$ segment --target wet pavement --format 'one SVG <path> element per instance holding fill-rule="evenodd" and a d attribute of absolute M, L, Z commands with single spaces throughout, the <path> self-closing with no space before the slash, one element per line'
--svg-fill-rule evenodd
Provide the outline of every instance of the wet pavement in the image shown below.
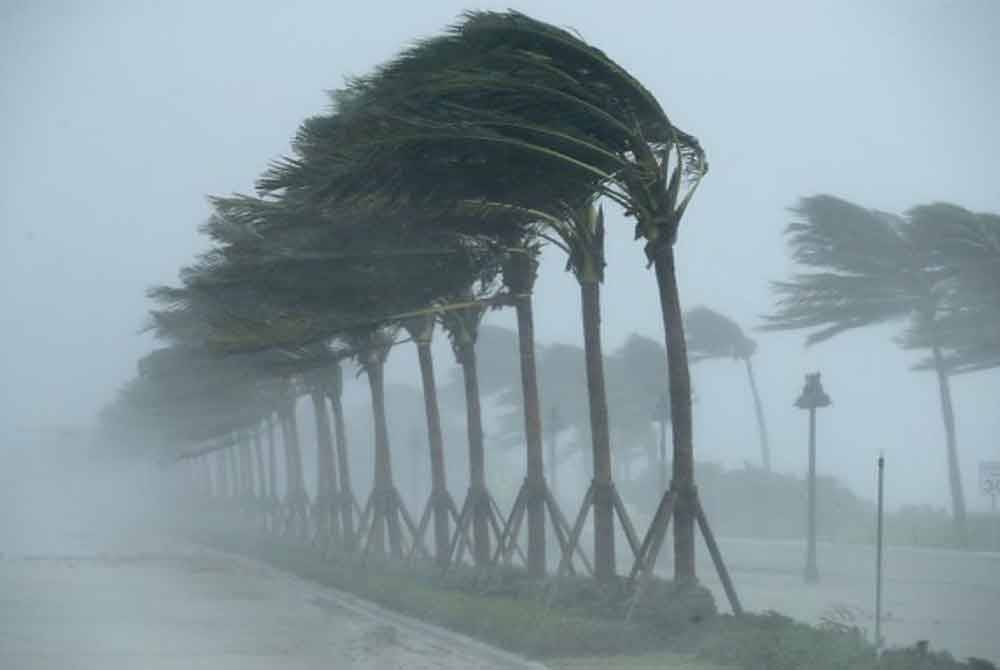
<path fill-rule="evenodd" d="M 890 546 L 885 549 L 882 634 L 888 645 L 907 646 L 926 639 L 934 649 L 946 649 L 958 658 L 974 656 L 1000 662 L 1000 553 L 975 552 Z M 820 543 L 818 547 L 819 584 L 805 584 L 803 578 L 805 543 L 750 540 L 720 540 L 720 545 L 745 609 L 757 611 L 773 610 L 810 623 L 830 622 L 862 628 L 873 640 L 875 587 L 874 546 Z M 714 593 L 721 609 L 727 609 L 724 593 L 704 550 L 699 551 L 699 576 Z M 669 574 L 669 556 L 658 567 Z"/>
<path fill-rule="evenodd" d="M 155 468 L 99 468 L 66 459 L 47 463 L 25 450 L 21 459 L 0 471 L 0 670 L 396 670 L 507 670 L 524 665 L 479 643 L 392 613 L 383 613 L 358 599 L 305 581 L 250 560 L 222 554 L 169 538 L 156 530 L 175 508 L 157 492 L 163 477 Z"/>
<path fill-rule="evenodd" d="M 413 669 L 497 670 L 518 667 L 472 643 L 426 626 L 414 627 L 396 615 L 385 617 L 359 606 L 358 601 L 273 570 L 259 563 L 148 538 L 141 543 L 131 542 L 131 550 L 76 552 L 72 554 L 5 554 L 0 563 L 0 667 L 21 670 L 190 670 L 325 669 L 364 670 Z"/>

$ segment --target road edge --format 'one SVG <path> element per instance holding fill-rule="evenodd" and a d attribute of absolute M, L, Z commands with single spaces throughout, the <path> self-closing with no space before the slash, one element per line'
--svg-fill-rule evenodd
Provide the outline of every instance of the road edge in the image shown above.
<path fill-rule="evenodd" d="M 433 624 L 427 623 L 408 615 L 397 612 L 340 589 L 310 580 L 280 568 L 266 561 L 240 554 L 223 551 L 213 547 L 198 543 L 200 548 L 235 561 L 263 567 L 328 594 L 337 600 L 339 606 L 364 616 L 386 620 L 398 628 L 436 639 L 442 642 L 460 645 L 471 649 L 497 663 L 518 670 L 550 670 L 545 664 L 499 648 L 467 635 Z"/>

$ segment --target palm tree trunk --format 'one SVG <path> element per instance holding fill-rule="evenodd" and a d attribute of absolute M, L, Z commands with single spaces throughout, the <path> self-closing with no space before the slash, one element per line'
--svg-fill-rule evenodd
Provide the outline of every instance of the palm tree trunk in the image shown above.
<path fill-rule="evenodd" d="M 613 501 L 610 490 L 613 482 L 609 424 L 601 341 L 600 284 L 595 281 L 581 281 L 582 312 L 593 456 L 594 515 L 595 543 L 594 560 L 595 578 L 604 581 L 612 579 L 615 575 L 615 543 L 613 519 Z"/>
<path fill-rule="evenodd" d="M 376 356 L 372 356 L 370 361 L 365 367 L 369 381 L 372 404 L 375 433 L 375 453 L 373 499 L 375 506 L 381 505 L 381 511 L 377 508 L 373 511 L 374 535 L 374 550 L 384 554 L 384 538 L 386 526 L 388 526 L 390 549 L 395 556 L 402 556 L 402 543 L 398 525 L 387 517 L 396 511 L 389 504 L 394 489 L 385 405 L 384 384 L 384 362 Z"/>
<path fill-rule="evenodd" d="M 349 460 L 347 434 L 342 403 L 342 371 L 339 365 L 333 371 L 335 376 L 328 390 L 334 422 L 334 429 L 336 440 L 337 471 L 339 478 L 339 484 L 341 524 L 345 549 L 350 552 L 356 549 L 356 543 L 353 511 L 354 499 L 348 460 Z"/>
<path fill-rule="evenodd" d="M 255 467 L 256 474 L 253 491 L 254 497 L 258 500 L 263 500 L 266 496 L 266 492 L 264 480 L 265 472 L 263 453 L 263 447 L 259 425 L 253 430 L 253 444 Z"/>
<path fill-rule="evenodd" d="M 269 415 L 267 420 L 268 453 L 267 476 L 267 491 L 269 526 L 273 529 L 275 506 L 278 500 L 277 453 L 276 437 L 275 432 L 274 419 L 274 415 Z"/>
<path fill-rule="evenodd" d="M 529 495 L 526 505 L 528 531 L 527 568 L 532 577 L 544 576 L 546 569 L 545 501 L 544 494 L 545 480 L 542 438 L 542 424 L 536 365 L 532 294 L 537 265 L 536 259 L 525 252 L 512 259 L 511 270 L 517 274 L 512 283 L 516 290 L 515 309 L 517 320 L 520 366 L 526 447 L 526 482 Z"/>
<path fill-rule="evenodd" d="M 475 347 L 474 342 L 464 342 L 460 345 L 459 360 L 463 374 L 466 406 L 469 449 L 469 467 L 470 483 L 469 492 L 473 505 L 473 554 L 476 565 L 485 566 L 490 562 L 489 511 L 489 503 L 486 497 L 485 458 L 480 397 Z"/>
<path fill-rule="evenodd" d="M 214 452 L 213 464 L 215 487 L 215 496 L 221 500 L 225 498 L 227 494 L 225 471 L 225 455 L 224 450 Z"/>
<path fill-rule="evenodd" d="M 428 439 L 434 525 L 435 547 L 435 560 L 440 566 L 448 565 L 450 549 L 450 535 L 449 512 L 445 496 L 447 489 L 442 432 L 430 338 L 417 340 L 418 359 L 420 364 Z"/>
<path fill-rule="evenodd" d="M 744 360 L 754 405 L 758 428 L 762 463 L 764 469 L 768 472 L 772 472 L 772 466 L 767 427 L 758 388 L 756 382 L 751 360 L 748 355 Z"/>
<path fill-rule="evenodd" d="M 286 493 L 287 503 L 290 508 L 294 534 L 300 539 L 304 538 L 305 530 L 305 506 L 306 492 L 304 478 L 303 464 L 298 436 L 297 419 L 294 400 L 290 400 L 281 409 L 282 416 L 281 420 L 282 434 L 286 455 Z"/>
<path fill-rule="evenodd" d="M 238 463 L 236 461 L 236 446 L 234 445 L 226 449 L 226 478 L 229 482 L 229 497 L 236 501 L 240 495 L 240 484 Z"/>
<path fill-rule="evenodd" d="M 654 266 L 658 285 L 665 339 L 668 368 L 673 439 L 672 481 L 671 488 L 675 494 L 674 511 L 674 552 L 675 582 L 695 581 L 695 534 L 693 432 L 690 373 L 676 278 L 675 258 L 672 245 L 663 244 L 654 252 Z"/>
<path fill-rule="evenodd" d="M 335 500 L 337 495 L 336 469 L 332 433 L 325 397 L 321 390 L 317 388 L 310 392 L 315 417 L 317 434 L 317 520 L 320 540 L 325 543 L 338 538 L 337 523 L 333 513 Z"/>
<path fill-rule="evenodd" d="M 933 346 L 932 350 L 936 375 L 937 373 L 941 409 L 946 438 L 947 462 L 952 503 L 953 521 L 956 542 L 962 547 L 968 546 L 968 529 L 966 508 L 957 449 L 956 425 L 948 371 L 939 346 Z"/>
<path fill-rule="evenodd" d="M 558 498 L 558 464 L 557 460 L 558 442 L 557 434 L 555 430 L 549 429 L 548 446 L 548 468 L 549 472 L 548 479 L 548 484 L 554 497 Z"/>
<path fill-rule="evenodd" d="M 241 496 L 244 505 L 249 505 L 253 495 L 253 477 L 252 454 L 252 446 L 249 431 L 240 431 L 239 455 L 241 463 L 241 476 L 242 480 L 241 489 Z"/>

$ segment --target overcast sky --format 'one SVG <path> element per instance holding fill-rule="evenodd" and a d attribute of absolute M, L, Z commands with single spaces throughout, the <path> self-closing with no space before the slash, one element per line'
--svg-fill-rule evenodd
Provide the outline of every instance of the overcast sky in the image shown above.
<path fill-rule="evenodd" d="M 782 234 L 789 206 L 800 196 L 828 192 L 874 208 L 899 212 L 917 204 L 946 199 L 975 210 L 1000 212 L 1000 130 L 995 65 L 1000 62 L 1000 3 L 980 2 L 615 2 L 581 0 L 485 3 L 428 0 L 418 3 L 195 1 L 188 2 L 0 0 L 0 185 L 0 376 L 5 390 L 0 413 L 0 435 L 16 435 L 43 425 L 89 422 L 155 342 L 137 333 L 143 323 L 148 285 L 175 281 L 178 268 L 206 246 L 195 231 L 208 213 L 205 195 L 248 190 L 269 161 L 284 153 L 299 121 L 325 108 L 325 91 L 383 61 L 410 40 L 434 33 L 468 7 L 514 8 L 575 30 L 629 69 L 657 95 L 674 121 L 702 139 L 712 167 L 683 225 L 678 248 L 683 305 L 706 304 L 752 328 L 772 306 L 767 283 L 791 270 Z M 806 372 L 819 368 L 835 405 L 820 414 L 820 470 L 844 477 L 857 491 L 870 495 L 875 455 L 883 448 L 889 460 L 890 502 L 947 502 L 943 437 L 934 378 L 907 370 L 913 360 L 891 344 L 892 328 L 880 328 L 804 350 L 801 334 L 759 334 L 758 368 L 779 470 L 800 472 L 805 458 L 805 417 L 791 406 Z M 740 368 L 726 361 L 696 367 L 696 449 L 701 457 L 738 465 L 758 454 L 752 410 Z M 661 337 L 654 282 L 627 222 L 616 217 L 610 224 L 608 280 L 604 292 L 605 348 L 612 350 L 632 331 Z M 962 466 L 971 507 L 986 504 L 975 488 L 977 460 L 1000 457 L 1000 371 L 956 379 L 955 390 Z M 556 249 L 548 249 L 537 295 L 538 339 L 581 342 L 577 289 Z M 392 377 L 405 380 L 414 370 L 411 357 L 402 354 L 393 361 Z M 512 316 L 498 315 L 491 322 L 512 325 Z"/>

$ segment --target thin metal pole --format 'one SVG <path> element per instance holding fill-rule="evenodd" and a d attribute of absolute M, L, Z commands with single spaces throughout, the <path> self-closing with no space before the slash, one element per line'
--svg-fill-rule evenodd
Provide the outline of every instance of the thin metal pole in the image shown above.
<path fill-rule="evenodd" d="M 884 456 L 880 454 L 878 461 L 877 531 L 876 556 L 876 583 L 875 606 L 875 640 L 876 650 L 880 650 L 882 645 L 881 625 L 882 619 L 883 544 L 884 528 L 883 522 L 884 512 Z"/>
<path fill-rule="evenodd" d="M 1000 517 L 997 516 L 997 494 L 995 491 L 991 493 L 991 503 L 992 515 L 995 519 L 994 528 L 994 538 L 993 547 L 995 552 L 1000 552 Z"/>
<path fill-rule="evenodd" d="M 816 413 L 815 408 L 809 408 L 809 461 L 808 484 L 808 528 L 806 565 L 804 575 L 806 583 L 816 583 L 819 579 L 817 560 L 816 535 Z"/>

